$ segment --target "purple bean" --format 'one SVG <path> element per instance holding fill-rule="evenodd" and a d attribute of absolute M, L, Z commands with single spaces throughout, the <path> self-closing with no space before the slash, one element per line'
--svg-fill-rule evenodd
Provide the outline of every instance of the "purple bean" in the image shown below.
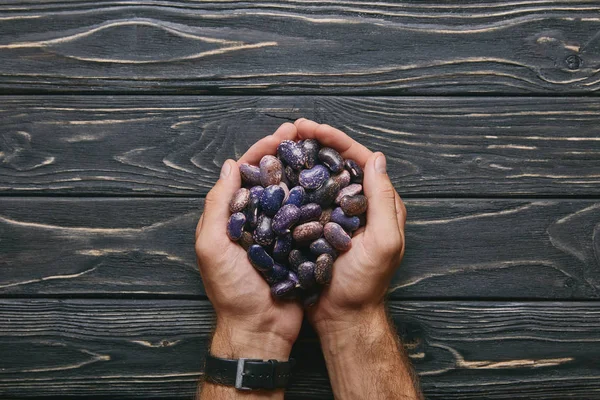
<path fill-rule="evenodd" d="M 293 249 L 289 254 L 288 258 L 290 269 L 293 271 L 297 271 L 299 265 L 306 261 L 308 261 L 308 259 L 301 251 L 297 249 Z"/>
<path fill-rule="evenodd" d="M 287 268 L 275 263 L 272 268 L 266 271 L 262 272 L 262 274 L 266 281 L 271 285 L 286 280 L 289 272 Z"/>
<path fill-rule="evenodd" d="M 250 188 L 250 196 L 256 198 L 260 199 L 261 196 L 264 191 L 264 187 L 258 185 Z"/>
<path fill-rule="evenodd" d="M 297 274 L 302 288 L 307 289 L 312 288 L 315 284 L 315 263 L 311 262 L 310 260 L 299 265 Z"/>
<path fill-rule="evenodd" d="M 311 243 L 309 247 L 312 254 L 319 256 L 323 254 L 328 254 L 332 256 L 332 258 L 337 258 L 337 252 L 325 238 L 319 238 Z"/>
<path fill-rule="evenodd" d="M 336 250 L 341 251 L 348 251 L 351 247 L 351 238 L 345 230 L 338 224 L 333 222 L 328 222 L 325 226 L 323 231 L 324 235 L 327 240 Z"/>
<path fill-rule="evenodd" d="M 351 180 L 351 176 L 349 172 L 346 170 L 344 170 L 336 175 L 332 176 L 332 180 L 333 179 L 340 185 L 340 189 L 342 189 L 346 187 L 350 184 Z"/>
<path fill-rule="evenodd" d="M 286 164 L 294 169 L 298 170 L 302 168 L 306 162 L 306 155 L 304 150 L 302 146 L 290 140 L 283 140 L 279 145 L 277 149 L 277 154 Z"/>
<path fill-rule="evenodd" d="M 330 178 L 319 188 L 313 192 L 314 194 L 314 202 L 319 204 L 323 207 L 327 207 L 335 200 L 336 196 L 339 191 L 339 185 L 337 182 Z"/>
<path fill-rule="evenodd" d="M 273 268 L 274 262 L 273 258 L 270 256 L 262 246 L 255 244 L 250 246 L 247 253 L 250 263 L 258 270 L 262 272 L 267 271 Z"/>
<path fill-rule="evenodd" d="M 275 215 L 280 208 L 284 198 L 285 194 L 283 188 L 278 185 L 269 185 L 264 191 L 261 197 L 260 201 L 260 205 L 262 210 L 267 216 L 272 217 Z"/>
<path fill-rule="evenodd" d="M 288 259 L 288 256 L 292 249 L 293 242 L 292 233 L 287 233 L 287 234 L 279 236 L 275 239 L 275 241 L 272 254 L 274 259 L 279 262 L 285 263 Z"/>
<path fill-rule="evenodd" d="M 344 167 L 344 160 L 340 154 L 334 149 L 328 147 L 324 147 L 319 151 L 318 156 L 319 160 L 326 166 L 334 173 L 337 173 L 342 171 Z"/>
<path fill-rule="evenodd" d="M 230 216 L 229 220 L 228 220 L 226 232 L 229 238 L 233 241 L 238 241 L 242 237 L 243 231 L 243 227 L 246 221 L 246 216 L 240 212 L 236 212 Z"/>
<path fill-rule="evenodd" d="M 250 191 L 246 188 L 240 188 L 233 195 L 229 205 L 230 211 L 233 213 L 241 212 L 247 205 L 250 199 Z"/>
<path fill-rule="evenodd" d="M 302 170 L 299 175 L 299 181 L 300 185 L 306 189 L 317 189 L 323 185 L 330 177 L 329 170 L 324 166 L 319 164 L 312 167 L 314 168 Z"/>
<path fill-rule="evenodd" d="M 260 168 L 249 164 L 244 163 L 239 166 L 242 182 L 248 186 L 255 186 L 261 184 L 260 175 Z"/>
<path fill-rule="evenodd" d="M 282 235 L 289 232 L 290 228 L 297 223 L 300 217 L 300 209 L 296 206 L 291 204 L 287 204 L 280 208 L 273 218 L 272 223 L 272 229 L 274 233 L 278 235 Z"/>
<path fill-rule="evenodd" d="M 246 226 L 251 229 L 255 229 L 258 223 L 258 218 L 260 214 L 260 199 L 255 197 L 251 196 L 248 204 L 245 211 L 246 219 Z"/>
<path fill-rule="evenodd" d="M 320 220 L 319 219 L 322 213 L 322 209 L 321 206 L 315 203 L 309 203 L 311 204 L 306 204 L 300 207 L 300 217 L 298 222 L 301 223 Z"/>
<path fill-rule="evenodd" d="M 296 285 L 293 281 L 287 280 L 274 284 L 271 288 L 271 292 L 274 297 L 279 298 L 285 298 L 292 294 L 296 289 Z"/>
<path fill-rule="evenodd" d="M 301 207 L 304 201 L 305 193 L 305 189 L 301 186 L 296 186 L 291 189 L 290 189 L 288 198 L 284 201 L 284 205 L 291 204 L 298 206 L 296 207 Z"/>
<path fill-rule="evenodd" d="M 275 237 L 274 233 L 271 226 L 272 222 L 271 218 L 263 214 L 259 216 L 257 226 L 254 232 L 253 238 L 255 242 L 262 246 L 266 246 L 270 245 L 273 241 Z"/>
<path fill-rule="evenodd" d="M 341 207 L 337 207 L 332 211 L 330 221 L 338 224 L 348 232 L 352 232 L 359 228 L 360 224 L 360 219 L 356 216 L 347 216 L 344 212 Z"/>
<path fill-rule="evenodd" d="M 306 162 L 305 164 L 306 168 L 313 168 L 318 162 L 318 154 L 320 146 L 317 140 L 313 139 L 306 139 L 300 144 L 303 148 L 306 155 Z"/>
<path fill-rule="evenodd" d="M 289 166 L 285 166 L 284 174 L 288 182 L 291 186 L 296 186 L 298 185 L 299 173 Z"/>
<path fill-rule="evenodd" d="M 362 183 L 363 179 L 364 173 L 361 167 L 354 160 L 350 159 L 346 159 L 344 162 L 345 169 L 349 172 L 351 177 L 351 181 L 354 183 Z"/>

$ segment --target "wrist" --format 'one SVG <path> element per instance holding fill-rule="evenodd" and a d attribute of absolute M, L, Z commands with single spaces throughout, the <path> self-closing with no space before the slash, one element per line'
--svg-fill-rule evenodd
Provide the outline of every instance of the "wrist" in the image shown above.
<path fill-rule="evenodd" d="M 237 324 L 218 320 L 214 335 L 211 342 L 210 353 L 214 356 L 224 358 L 236 359 L 241 358 L 249 358 L 265 360 L 274 359 L 280 361 L 288 361 L 293 342 L 271 331 L 261 331 Z"/>
<path fill-rule="evenodd" d="M 366 334 L 376 334 L 380 332 L 389 330 L 389 324 L 384 303 L 381 303 L 350 310 L 335 313 L 335 318 L 331 317 L 324 317 L 313 323 L 315 329 L 322 342 L 329 340 L 334 340 L 348 336 L 355 338 L 358 332 L 363 336 Z"/>

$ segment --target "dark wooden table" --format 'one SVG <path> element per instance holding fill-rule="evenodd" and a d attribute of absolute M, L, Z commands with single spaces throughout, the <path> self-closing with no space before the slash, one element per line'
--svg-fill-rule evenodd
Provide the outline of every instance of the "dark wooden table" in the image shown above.
<path fill-rule="evenodd" d="M 400 2 L 326 1 L 209 2 L 199 1 L 39 1 L 11 0 L 0 3 L 0 397 L 9 399 L 39 397 L 192 399 L 214 318 L 195 266 L 192 234 L 206 194 L 226 157 L 239 157 L 249 145 L 284 122 L 303 116 L 338 127 L 366 145 L 388 155 L 391 177 L 408 205 L 407 255 L 390 288 L 390 308 L 429 399 L 600 399 L 600 102 L 595 95 L 600 87 L 600 4 L 596 1 L 412 1 Z M 305 327 L 294 351 L 300 362 L 288 399 L 326 399 L 332 397 L 317 338 Z"/>

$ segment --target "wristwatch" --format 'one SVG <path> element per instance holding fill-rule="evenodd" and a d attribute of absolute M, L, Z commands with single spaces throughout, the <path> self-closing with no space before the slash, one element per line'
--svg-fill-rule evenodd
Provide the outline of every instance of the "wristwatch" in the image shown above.
<path fill-rule="evenodd" d="M 235 359 L 227 359 L 215 357 L 208 353 L 206 357 L 205 371 L 204 375 L 207 381 L 227 386 L 232 386 L 239 390 L 255 390 L 266 389 L 271 390 L 286 387 L 290 378 L 292 369 L 295 364 L 295 360 L 291 358 L 287 361 L 283 362 L 275 360 L 270 360 L 266 361 L 258 359 L 249 359 L 245 358 Z"/>

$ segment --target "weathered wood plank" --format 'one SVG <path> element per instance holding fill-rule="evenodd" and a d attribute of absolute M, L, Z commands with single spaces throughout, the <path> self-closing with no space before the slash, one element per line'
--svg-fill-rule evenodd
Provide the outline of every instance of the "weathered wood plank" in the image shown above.
<path fill-rule="evenodd" d="M 466 2 L 452 4 L 442 1 L 368 2 L 346 1 L 193 2 L 173 1 L 69 1 L 41 2 L 22 0 L 0 6 L 1 35 L 0 40 L 0 89 L 13 91 L 146 91 L 212 93 L 264 92 L 269 93 L 532 93 L 589 93 L 598 90 L 600 7 L 595 1 L 577 0 Z"/>
<path fill-rule="evenodd" d="M 514 195 L 559 196 L 600 195 L 600 101 L 593 98 L 404 98 L 312 97 L 120 97 L 8 97 L 0 106 L 0 193 L 27 193 L 197 195 L 204 195 L 216 180 L 221 163 L 228 157 L 238 157 L 257 139 L 273 132 L 282 122 L 304 116 L 339 127 L 372 149 L 384 151 L 388 155 L 390 175 L 402 195 L 487 196 L 510 196 Z"/>
<path fill-rule="evenodd" d="M 5 397 L 24 396 L 117 396 L 121 398 L 190 398 L 202 369 L 202 361 L 213 324 L 213 313 L 208 301 L 54 300 L 0 300 L 0 394 Z M 597 359 L 600 355 L 600 309 L 596 303 L 432 302 L 393 302 L 389 308 L 409 354 L 421 376 L 423 387 L 429 399 L 562 399 L 566 397 L 586 400 L 598 398 L 600 369 Z M 331 399 L 330 389 L 318 343 L 311 329 L 305 329 L 293 351 L 298 363 L 295 380 L 288 392 L 289 399 Z"/>
<path fill-rule="evenodd" d="M 592 201 L 542 200 L 412 200 L 408 200 L 407 250 L 405 259 L 392 284 L 392 298 L 496 298 L 587 299 L 600 297 L 600 203 Z M 116 296 L 153 295 L 201 296 L 204 292 L 196 268 L 193 244 L 194 229 L 202 207 L 202 199 L 98 198 L 5 198 L 0 200 L 0 294 L 27 296 L 66 295 L 112 295 Z"/>

